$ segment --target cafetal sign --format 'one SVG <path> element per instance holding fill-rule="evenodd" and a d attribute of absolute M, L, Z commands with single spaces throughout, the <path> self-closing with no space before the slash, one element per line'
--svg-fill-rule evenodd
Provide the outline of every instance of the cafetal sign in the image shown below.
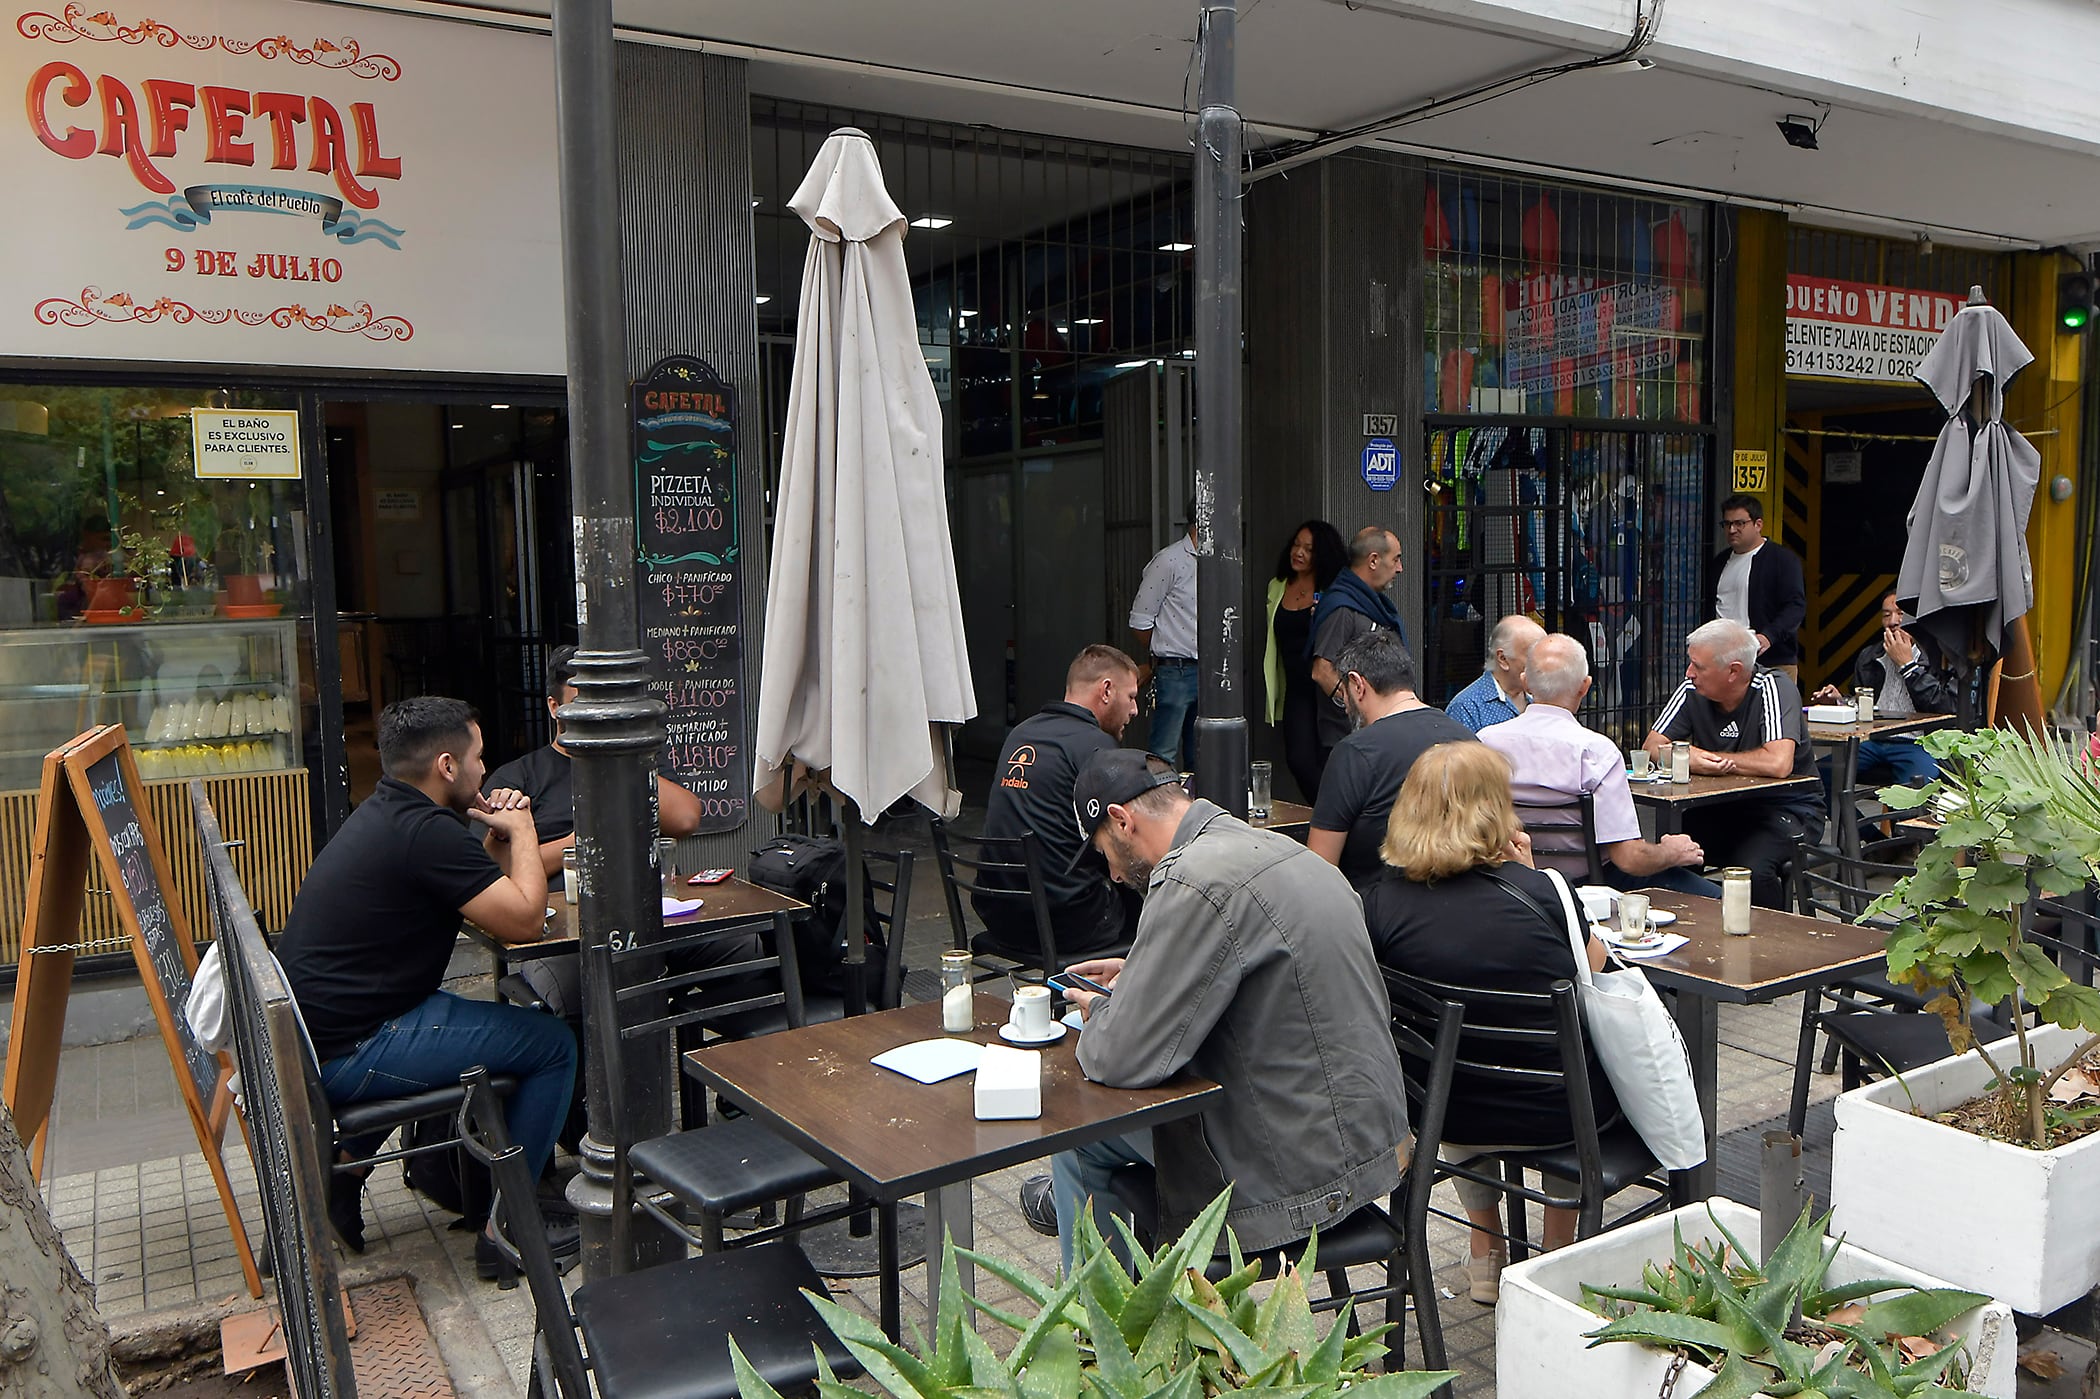
<path fill-rule="evenodd" d="M 0 284 L 0 355 L 548 374 L 563 372 L 550 44 L 537 36 L 288 0 L 155 0 L 151 10 L 78 5 L 15 8 L 0 31 L 0 79 L 17 98 L 0 122 L 0 180 L 36 197 L 18 205 Z"/>
<path fill-rule="evenodd" d="M 1787 279 L 1785 350 L 1788 375 L 1871 381 L 1910 382 L 1919 364 L 1960 307 L 1952 295 L 1792 274 Z"/>

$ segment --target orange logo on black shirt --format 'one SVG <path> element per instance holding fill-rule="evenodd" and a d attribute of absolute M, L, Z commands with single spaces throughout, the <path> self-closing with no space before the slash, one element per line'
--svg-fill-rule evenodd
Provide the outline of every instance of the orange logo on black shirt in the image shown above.
<path fill-rule="evenodd" d="M 1007 771 L 1000 784 L 1005 787 L 1022 790 L 1030 788 L 1026 773 L 1037 757 L 1033 745 L 1023 744 L 1015 749 L 1008 759 Z"/>

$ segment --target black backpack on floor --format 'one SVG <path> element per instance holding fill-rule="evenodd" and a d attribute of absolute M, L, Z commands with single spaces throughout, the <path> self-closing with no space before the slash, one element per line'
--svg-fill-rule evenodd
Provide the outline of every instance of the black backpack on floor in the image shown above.
<path fill-rule="evenodd" d="M 784 833 L 753 852 L 748 878 L 752 883 L 787 895 L 809 905 L 811 911 L 795 923 L 798 961 L 804 993 L 841 994 L 845 985 L 843 972 L 847 906 L 846 855 L 841 840 Z M 876 916 L 872 888 L 864 884 L 866 924 L 869 936 L 868 964 L 879 968 L 887 946 Z"/>

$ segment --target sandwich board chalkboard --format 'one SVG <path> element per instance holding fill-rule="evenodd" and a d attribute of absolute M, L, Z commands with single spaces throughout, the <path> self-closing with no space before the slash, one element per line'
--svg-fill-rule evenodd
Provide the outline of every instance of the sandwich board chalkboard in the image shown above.
<path fill-rule="evenodd" d="M 46 756 L 42 773 L 12 1024 L 1 1092 L 40 1175 L 91 856 L 99 864 L 125 931 L 197 1138 L 217 1187 L 251 1294 L 261 1297 L 261 1281 L 222 1158 L 224 1133 L 233 1108 L 223 1055 L 199 1046 L 182 1012 L 197 965 L 196 954 L 124 729 L 113 724 L 88 731 Z"/>

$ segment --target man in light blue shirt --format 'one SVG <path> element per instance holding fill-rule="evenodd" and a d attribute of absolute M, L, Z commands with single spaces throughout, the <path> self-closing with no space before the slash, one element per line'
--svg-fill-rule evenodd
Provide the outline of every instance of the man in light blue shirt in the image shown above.
<path fill-rule="evenodd" d="M 1193 766 L 1193 738 L 1199 691 L 1197 633 L 1197 560 L 1195 550 L 1195 515 L 1193 499 L 1188 504 L 1188 533 L 1157 553 L 1145 567 L 1127 622 L 1148 660 L 1139 667 L 1138 688 L 1155 681 L 1149 749 L 1183 769 Z"/>
<path fill-rule="evenodd" d="M 1533 644 L 1545 635 L 1542 627 L 1525 614 L 1514 614 L 1501 618 L 1489 636 L 1484 672 L 1449 701 L 1446 714 L 1477 734 L 1486 727 L 1516 718 L 1526 708 L 1527 700 L 1522 678 L 1525 664 Z"/>

